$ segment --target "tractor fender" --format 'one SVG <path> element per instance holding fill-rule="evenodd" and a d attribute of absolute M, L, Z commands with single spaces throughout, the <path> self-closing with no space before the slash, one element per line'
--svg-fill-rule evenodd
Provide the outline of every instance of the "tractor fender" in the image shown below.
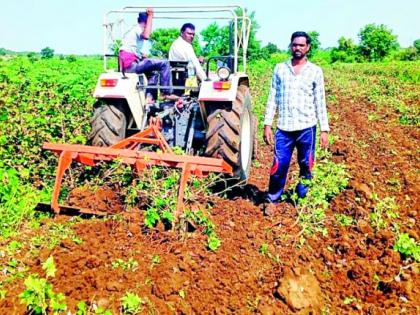
<path fill-rule="evenodd" d="M 237 73 L 232 75 L 229 79 L 231 85 L 229 89 L 223 90 L 214 89 L 213 84 L 214 80 L 201 82 L 201 85 L 198 99 L 201 104 L 201 102 L 218 101 L 224 101 L 233 102 L 236 98 L 238 86 L 242 84 L 249 86 L 249 81 L 248 76 L 244 73 Z"/>
<path fill-rule="evenodd" d="M 126 100 L 131 113 L 137 126 L 140 127 L 142 124 L 144 114 L 145 96 L 144 90 L 140 90 L 136 87 L 139 81 L 139 76 L 134 73 L 127 73 L 124 75 L 120 72 L 109 72 L 101 74 L 98 80 L 93 96 L 98 99 L 124 99 Z M 106 79 L 105 84 L 100 84 Z"/>

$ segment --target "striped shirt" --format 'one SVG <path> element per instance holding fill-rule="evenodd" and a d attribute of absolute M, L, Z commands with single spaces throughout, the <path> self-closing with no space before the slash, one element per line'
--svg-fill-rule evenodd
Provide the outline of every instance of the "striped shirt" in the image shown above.
<path fill-rule="evenodd" d="M 266 107 L 264 124 L 271 126 L 277 109 L 279 116 L 277 127 L 282 130 L 287 131 L 293 131 L 302 130 L 316 125 L 319 120 L 321 131 L 329 131 L 329 127 L 326 107 L 324 83 L 323 73 L 320 67 L 308 61 L 301 69 L 300 73 L 296 75 L 290 60 L 276 65 L 273 73 L 271 87 Z"/>

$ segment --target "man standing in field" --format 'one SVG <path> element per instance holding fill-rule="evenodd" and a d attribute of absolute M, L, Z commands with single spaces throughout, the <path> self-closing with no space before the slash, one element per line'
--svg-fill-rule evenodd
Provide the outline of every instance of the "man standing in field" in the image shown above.
<path fill-rule="evenodd" d="M 328 144 L 328 137 L 329 127 L 326 107 L 323 72 L 320 67 L 308 61 L 306 55 L 310 49 L 311 40 L 308 34 L 304 32 L 294 32 L 291 37 L 290 47 L 292 55 L 292 59 L 276 65 L 273 74 L 270 92 L 266 107 L 264 125 L 264 141 L 270 145 L 274 143 L 274 159 L 270 174 L 269 188 L 267 198 L 268 204 L 264 212 L 269 216 L 273 211 L 273 204 L 281 200 L 281 196 L 284 190 L 291 158 L 294 148 L 297 147 L 297 157 L 300 170 L 300 178 L 308 180 L 312 178 L 311 170 L 314 162 L 316 135 L 316 124 L 320 123 L 320 144 L 324 149 Z M 301 180 L 295 189 L 300 198 L 305 197 L 308 191 L 308 186 Z M 279 114 L 276 132 L 273 138 L 272 123 L 277 109 Z"/>

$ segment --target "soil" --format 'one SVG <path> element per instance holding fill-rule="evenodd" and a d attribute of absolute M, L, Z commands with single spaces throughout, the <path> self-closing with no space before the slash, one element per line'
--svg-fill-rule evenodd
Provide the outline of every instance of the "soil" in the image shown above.
<path fill-rule="evenodd" d="M 416 314 L 420 313 L 419 294 L 420 282 L 418 264 L 406 262 L 393 248 L 395 234 L 388 229 L 374 231 L 369 223 L 369 214 L 375 204 L 372 193 L 382 197 L 394 195 L 398 205 L 400 229 L 419 239 L 418 219 L 420 190 L 418 149 L 420 137 L 419 128 L 398 125 L 391 111 L 384 120 L 368 121 L 367 114 L 376 108 L 367 102 L 357 102 L 339 95 L 339 105 L 330 107 L 332 132 L 339 137 L 330 149 L 336 162 L 344 162 L 351 177 L 349 185 L 342 193 L 333 199 L 327 213 L 328 236 L 316 235 L 308 238 L 304 246 L 299 246 L 300 227 L 296 222 L 296 209 L 288 202 L 277 205 L 272 216 L 264 216 L 261 201 L 262 194 L 267 188 L 273 150 L 261 144 L 258 156 L 259 166 L 252 170 L 251 179 L 246 188 L 228 198 L 212 198 L 212 219 L 223 245 L 215 252 L 206 249 L 206 236 L 196 231 L 183 237 L 172 231 L 143 229 L 143 211 L 123 212 L 120 219 L 111 220 L 89 219 L 73 225 L 73 230 L 83 242 L 79 245 L 67 239 L 51 250 L 43 248 L 35 259 L 26 248 L 18 258 L 29 267 L 29 271 L 44 275 L 40 265 L 52 253 L 58 271 L 51 281 L 55 291 L 65 294 L 68 308 L 74 315 L 78 301 L 85 300 L 91 308 L 95 305 L 112 310 L 117 315 L 120 311 L 120 299 L 127 292 L 137 293 L 144 301 L 142 313 L 161 314 L 317 314 L 322 312 L 333 314 Z M 84 204 L 118 212 L 123 206 L 114 192 L 104 191 L 93 195 L 85 191 L 78 191 L 71 198 L 84 199 Z M 0 301 L 0 314 L 25 314 L 25 308 L 16 297 L 24 290 L 23 281 L 15 281 L 5 286 L 8 296 Z M 340 226 L 333 215 L 338 213 L 354 216 L 356 223 L 349 227 Z M 118 258 L 128 261 L 131 257 L 139 264 L 128 270 L 111 266 Z M 260 251 L 261 244 L 268 244 L 268 251 L 263 255 Z M 68 220 L 68 217 L 58 217 L 53 220 Z M 29 237 L 23 232 L 21 238 Z"/>

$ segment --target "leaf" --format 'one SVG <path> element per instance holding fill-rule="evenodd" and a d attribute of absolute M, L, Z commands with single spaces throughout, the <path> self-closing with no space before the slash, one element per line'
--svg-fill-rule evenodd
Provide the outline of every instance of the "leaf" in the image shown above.
<path fill-rule="evenodd" d="M 55 275 L 56 269 L 54 262 L 54 260 L 53 256 L 49 256 L 49 257 L 42 265 L 43 270 L 45 270 L 47 278 L 56 276 Z"/>

